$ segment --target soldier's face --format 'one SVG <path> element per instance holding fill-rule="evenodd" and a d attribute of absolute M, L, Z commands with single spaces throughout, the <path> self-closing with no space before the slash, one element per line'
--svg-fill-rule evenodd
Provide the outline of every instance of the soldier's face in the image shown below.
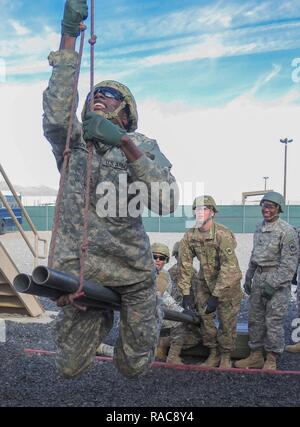
<path fill-rule="evenodd" d="M 156 269 L 159 271 L 163 268 L 166 262 L 166 257 L 164 255 L 156 253 L 153 253 L 153 257 Z"/>
<path fill-rule="evenodd" d="M 213 216 L 213 210 L 206 206 L 199 206 L 195 208 L 196 221 L 199 225 L 200 224 L 206 221 L 211 217 Z"/>
<path fill-rule="evenodd" d="M 94 96 L 94 111 L 101 111 L 105 113 L 109 113 L 114 111 L 118 108 L 122 101 L 121 99 L 118 99 L 112 95 L 109 91 L 106 92 L 105 90 L 101 91 L 96 90 Z"/>
<path fill-rule="evenodd" d="M 279 210 L 279 206 L 274 203 L 267 201 L 262 203 L 262 214 L 265 220 L 265 221 L 269 222 L 273 220 L 274 218 L 278 216 Z"/>

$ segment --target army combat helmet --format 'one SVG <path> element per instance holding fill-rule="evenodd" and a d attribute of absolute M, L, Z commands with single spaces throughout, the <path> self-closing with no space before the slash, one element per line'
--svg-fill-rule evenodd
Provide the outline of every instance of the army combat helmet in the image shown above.
<path fill-rule="evenodd" d="M 107 119 L 114 119 L 123 108 L 127 107 L 128 115 L 128 126 L 126 130 L 129 132 L 133 132 L 137 129 L 138 121 L 138 116 L 136 103 L 134 97 L 128 87 L 121 83 L 113 80 L 105 80 L 95 85 L 94 90 L 100 87 L 110 87 L 115 89 L 119 91 L 124 97 L 120 105 L 116 110 L 111 113 L 105 113 L 101 114 Z M 89 96 L 88 95 L 81 115 L 83 120 L 87 110 L 87 104 Z"/>
<path fill-rule="evenodd" d="M 151 245 L 151 249 L 152 253 L 155 253 L 160 254 L 166 257 L 166 262 L 168 262 L 170 257 L 170 254 L 168 246 L 162 243 L 154 243 Z"/>
<path fill-rule="evenodd" d="M 218 212 L 217 207 L 215 201 L 212 196 L 208 195 L 203 195 L 205 196 L 201 196 L 197 197 L 194 199 L 192 207 L 193 211 L 195 210 L 197 206 L 206 206 L 212 209 L 216 213 Z"/>
<path fill-rule="evenodd" d="M 278 205 L 279 207 L 279 213 L 283 213 L 284 211 L 285 206 L 285 202 L 283 197 L 280 193 L 271 191 L 271 192 L 266 193 L 263 197 L 260 202 L 260 204 L 261 206 L 264 201 L 269 201 L 274 203 Z"/>

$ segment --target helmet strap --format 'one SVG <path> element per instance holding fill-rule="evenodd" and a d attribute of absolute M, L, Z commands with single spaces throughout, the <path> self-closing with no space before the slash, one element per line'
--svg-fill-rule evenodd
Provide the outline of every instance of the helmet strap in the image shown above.
<path fill-rule="evenodd" d="M 98 114 L 104 117 L 108 120 L 113 120 L 113 119 L 117 121 L 120 127 L 126 130 L 123 123 L 119 116 L 120 111 L 121 111 L 126 107 L 126 103 L 124 99 L 119 106 L 114 111 L 107 113 L 101 111 L 97 111 L 97 115 Z"/>

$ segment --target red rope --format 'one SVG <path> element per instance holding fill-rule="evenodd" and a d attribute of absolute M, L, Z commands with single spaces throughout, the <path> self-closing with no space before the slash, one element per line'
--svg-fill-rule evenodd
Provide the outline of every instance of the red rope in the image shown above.
<path fill-rule="evenodd" d="M 79 53 L 74 83 L 73 85 L 72 100 L 70 117 L 68 127 L 65 150 L 63 154 L 64 158 L 60 178 L 59 189 L 56 203 L 54 221 L 54 225 L 52 235 L 51 243 L 49 251 L 48 265 L 51 269 L 53 265 L 54 255 L 58 230 L 61 215 L 60 214 L 63 192 L 66 176 L 70 155 L 71 154 L 70 145 L 71 138 L 73 125 L 73 119 L 75 112 L 77 95 L 77 91 L 80 71 L 84 42 L 84 30 L 87 28 L 83 25 L 81 25 L 81 36 Z"/>
<path fill-rule="evenodd" d="M 52 268 L 59 224 L 60 222 L 60 211 L 67 169 L 71 152 L 70 147 L 70 142 L 72 133 L 73 121 L 73 117 L 75 113 L 77 91 L 84 43 L 84 31 L 87 27 L 81 24 L 81 39 L 76 73 L 73 87 L 71 111 L 64 155 L 64 159 L 62 168 L 58 195 L 56 204 L 54 224 L 48 262 L 48 266 Z M 80 265 L 79 280 L 79 286 L 76 292 L 69 295 L 69 302 L 81 310 L 86 310 L 86 307 L 75 304 L 74 300 L 80 297 L 84 296 L 83 286 L 84 282 L 84 271 L 85 261 L 88 250 L 88 232 L 89 216 L 90 194 L 92 170 L 93 150 L 93 144 L 89 141 L 87 144 L 88 151 L 86 180 L 85 191 L 85 204 L 83 212 L 83 234 L 82 243 L 80 249 L 80 256 L 79 261 Z M 94 89 L 94 46 L 96 42 L 96 36 L 94 33 L 94 0 L 91 0 L 91 38 L 89 39 L 90 47 L 90 93 L 92 94 Z M 94 111 L 94 100 L 92 95 L 91 97 L 90 111 Z"/>
<path fill-rule="evenodd" d="M 85 205 L 83 215 L 83 238 L 81 247 L 80 260 L 80 266 L 79 287 L 73 296 L 73 300 L 84 295 L 83 289 L 84 281 L 84 272 L 85 262 L 88 250 L 88 232 L 89 218 L 90 196 L 90 191 L 92 171 L 93 149 L 93 144 L 90 140 L 87 144 L 88 149 L 87 170 L 86 180 L 85 197 Z M 94 111 L 94 97 L 92 96 L 94 89 L 94 46 L 96 42 L 96 37 L 94 33 L 94 0 L 91 0 L 91 38 L 89 39 L 90 47 L 90 92 L 91 96 L 90 103 L 90 111 Z"/>
<path fill-rule="evenodd" d="M 244 374 L 258 374 L 265 375 L 263 374 L 274 375 L 300 375 L 300 370 L 269 370 L 255 369 L 233 368 L 215 368 L 203 367 L 199 365 L 189 364 L 173 364 L 162 362 L 153 362 L 151 367 L 160 368 L 173 369 L 178 370 L 210 372 L 211 371 L 218 373 L 219 372 L 237 373 Z M 38 349 L 29 349 L 25 348 L 24 352 L 29 354 L 50 355 L 55 355 L 55 351 L 50 351 Z M 101 361 L 112 361 L 112 357 L 102 356 L 96 356 L 95 359 Z"/>

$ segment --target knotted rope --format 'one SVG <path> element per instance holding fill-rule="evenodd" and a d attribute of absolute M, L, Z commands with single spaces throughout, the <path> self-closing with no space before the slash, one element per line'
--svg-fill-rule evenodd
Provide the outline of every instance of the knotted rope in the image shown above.
<path fill-rule="evenodd" d="M 54 223 L 48 261 L 48 266 L 52 269 L 59 225 L 61 215 L 60 215 L 63 193 L 66 177 L 71 151 L 70 146 L 73 124 L 73 119 L 75 112 L 78 86 L 84 43 L 84 32 L 86 28 L 85 24 L 80 24 L 81 35 L 79 52 L 74 82 L 73 85 L 71 109 L 68 127 L 65 150 L 63 154 L 64 158 L 61 173 L 58 193 L 55 211 Z M 87 168 L 85 190 L 84 198 L 85 202 L 83 213 L 83 236 L 80 248 L 80 271 L 79 276 L 80 282 L 78 290 L 75 293 L 68 295 L 70 302 L 78 308 L 85 309 L 81 306 L 77 305 L 72 301 L 84 295 L 83 289 L 84 277 L 84 267 L 86 256 L 88 249 L 88 232 L 89 216 L 90 194 L 90 189 L 92 169 L 93 151 L 93 145 L 90 140 L 87 144 L 88 151 L 87 162 Z M 94 88 L 94 46 L 96 42 L 96 36 L 94 33 L 94 0 L 91 0 L 91 9 L 90 13 L 91 19 L 91 38 L 89 39 L 90 47 L 90 92 L 92 95 Z M 90 107 L 90 111 L 94 111 L 94 97 L 91 95 Z"/>

